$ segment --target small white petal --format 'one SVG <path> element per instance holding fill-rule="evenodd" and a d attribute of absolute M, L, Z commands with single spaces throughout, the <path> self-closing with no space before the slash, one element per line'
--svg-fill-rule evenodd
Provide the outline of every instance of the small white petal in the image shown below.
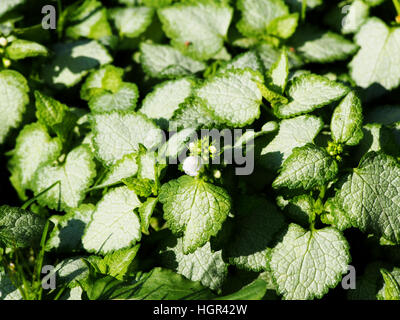
<path fill-rule="evenodd" d="M 202 166 L 201 159 L 200 157 L 196 156 L 191 156 L 187 158 L 186 158 L 183 163 L 183 169 L 186 174 L 190 176 L 197 176 Z"/>

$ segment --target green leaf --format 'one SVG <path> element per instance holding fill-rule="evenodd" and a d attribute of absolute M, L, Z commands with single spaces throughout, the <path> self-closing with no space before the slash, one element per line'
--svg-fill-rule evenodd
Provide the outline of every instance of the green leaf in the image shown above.
<path fill-rule="evenodd" d="M 128 247 L 141 239 L 140 221 L 134 210 L 140 206 L 140 202 L 135 193 L 124 186 L 113 189 L 106 193 L 97 205 L 90 222 L 85 231 L 82 241 L 84 247 L 87 251 L 105 254 L 110 252 Z"/>
<path fill-rule="evenodd" d="M 220 289 L 227 275 L 227 265 L 222 258 L 222 251 L 212 251 L 211 246 L 209 242 L 203 246 L 196 249 L 193 253 L 187 254 L 184 253 L 183 244 L 184 240 L 180 238 L 172 242 L 167 247 L 162 253 L 161 259 L 164 266 L 172 269 L 178 273 L 193 281 L 200 281 L 205 286 L 213 290 L 217 290 Z"/>
<path fill-rule="evenodd" d="M 343 274 L 347 272 L 347 266 L 350 261 L 349 248 L 348 244 L 344 237 L 335 229 L 330 227 L 317 230 L 307 231 L 295 224 L 291 224 L 287 232 L 280 243 L 272 250 L 270 257 L 270 266 L 274 280 L 276 281 L 278 292 L 283 295 L 283 298 L 289 300 L 302 300 L 315 298 L 320 298 L 328 292 L 329 288 L 334 288 L 339 282 Z"/>
<path fill-rule="evenodd" d="M 158 151 L 158 156 L 157 161 L 161 164 L 167 164 L 167 159 L 169 159 L 168 163 L 172 165 L 174 160 L 176 164 L 177 163 L 180 155 L 185 151 L 187 151 L 187 147 L 190 140 L 195 136 L 196 132 L 194 128 L 188 128 L 180 131 L 175 134 L 171 137 L 169 139 L 166 143 L 162 145 Z"/>
<path fill-rule="evenodd" d="M 332 116 L 331 125 L 331 131 L 332 137 L 334 141 L 339 143 L 343 143 L 347 145 L 357 145 L 363 137 L 362 125 L 363 121 L 362 108 L 360 99 L 359 99 L 352 90 L 341 102 L 336 108 Z"/>
<path fill-rule="evenodd" d="M 321 215 L 321 221 L 326 224 L 330 224 L 340 231 L 342 231 L 353 226 L 350 220 L 346 211 L 345 212 L 336 198 L 331 198 L 326 201 L 324 207 L 325 213 Z"/>
<path fill-rule="evenodd" d="M 312 112 L 314 110 L 325 106 L 345 96 L 350 91 L 347 87 L 340 83 L 329 80 L 325 77 L 313 74 L 304 74 L 297 77 L 293 80 L 291 82 L 288 89 L 288 95 L 291 101 L 287 105 L 283 105 L 276 109 L 275 113 L 278 117 L 285 118 L 290 117 L 304 113 Z"/>
<path fill-rule="evenodd" d="M 138 174 L 137 174 L 140 179 L 148 179 L 154 181 L 158 180 L 157 160 L 155 152 L 151 152 L 146 150 L 143 146 L 140 146 L 138 155 L 137 159 L 138 167 Z"/>
<path fill-rule="evenodd" d="M 370 18 L 361 28 L 355 38 L 356 42 L 361 48 L 351 62 L 349 66 L 351 77 L 359 87 L 366 88 L 374 84 L 378 84 L 388 90 L 398 87 L 400 83 L 400 56 L 394 53 L 399 51 L 400 33 L 400 28 L 389 28 L 384 22 L 377 18 Z M 390 67 L 387 66 L 390 61 Z"/>
<path fill-rule="evenodd" d="M 144 7 L 128 7 L 126 8 L 114 8 L 109 11 L 109 15 L 115 26 L 117 30 L 120 37 L 134 38 L 140 35 L 148 28 L 152 21 L 154 13 L 154 11 L 152 8 Z"/>
<path fill-rule="evenodd" d="M 400 173 L 400 166 L 397 161 L 393 158 L 380 152 L 369 152 L 362 159 L 358 167 L 354 169 L 352 174 L 348 175 L 345 181 L 336 195 L 336 197 L 351 220 L 353 225 L 364 231 L 373 233 L 395 243 L 400 243 L 400 227 L 399 205 L 400 181 L 398 177 Z"/>
<path fill-rule="evenodd" d="M 0 124 L 1 122 L 0 131 L 0 144 L 2 144 L 10 130 L 10 129 L 18 127 L 22 119 L 22 116 L 25 111 L 26 106 L 29 102 L 29 98 L 28 94 L 29 90 L 26 79 L 18 72 L 11 70 L 0 71 Z"/>
<path fill-rule="evenodd" d="M 212 60 L 216 60 L 216 62 L 228 61 L 232 59 L 232 56 L 230 52 L 229 53 L 227 49 L 224 45 L 221 50 L 216 53 L 212 58 Z"/>
<path fill-rule="evenodd" d="M 400 268 L 393 267 L 389 269 L 381 268 L 380 271 L 384 281 L 382 288 L 378 291 L 377 296 L 378 300 L 400 300 L 400 284 L 399 286 L 400 278 Z"/>
<path fill-rule="evenodd" d="M 114 165 L 117 161 L 121 159 L 126 155 L 137 152 L 140 144 L 143 144 L 148 150 L 156 147 L 161 143 L 162 137 L 162 131 L 154 125 L 148 118 L 141 114 L 132 112 L 113 111 L 113 112 L 92 115 L 91 119 L 92 127 L 94 134 L 93 141 L 97 157 L 101 160 L 108 166 Z"/>
<path fill-rule="evenodd" d="M 62 216 L 56 215 L 49 218 L 55 223 L 55 227 L 50 234 L 46 244 L 46 250 L 50 250 L 54 249 L 58 252 L 64 252 L 69 253 L 83 249 L 82 242 L 81 243 L 85 228 L 90 221 L 92 214 L 95 209 L 95 206 L 91 204 L 82 204 L 77 208 L 68 210 L 66 215 Z"/>
<path fill-rule="evenodd" d="M 323 123 L 321 119 L 314 116 L 304 115 L 306 116 L 301 116 L 291 119 L 281 120 L 279 128 L 279 132 L 269 144 L 261 150 L 261 162 L 265 167 L 276 171 L 281 165 L 283 161 L 289 157 L 295 147 L 302 147 L 308 143 L 312 143 L 314 139 L 322 128 L 323 127 Z"/>
<path fill-rule="evenodd" d="M 65 105 L 54 99 L 39 92 L 40 91 L 35 91 L 36 107 L 36 116 L 40 122 L 57 135 L 63 143 L 68 141 L 77 121 L 77 116 L 71 112 L 69 108 Z"/>
<path fill-rule="evenodd" d="M 52 86 L 58 89 L 62 89 L 66 87 L 72 87 L 78 83 L 87 75 L 89 71 L 98 67 L 112 62 L 112 58 L 104 47 L 94 40 L 90 41 L 86 40 L 75 41 L 77 42 L 65 43 L 58 43 L 53 48 L 55 54 L 52 60 L 43 68 L 42 75 L 45 81 Z"/>
<path fill-rule="evenodd" d="M 127 178 L 122 180 L 122 181 L 129 189 L 134 191 L 138 196 L 147 198 L 148 197 L 154 193 L 156 194 L 156 188 L 155 184 L 153 180 L 146 178 L 131 177 Z"/>
<path fill-rule="evenodd" d="M 278 93 L 282 94 L 284 93 L 288 78 L 289 72 L 289 64 L 286 50 L 284 49 L 278 59 L 269 71 L 268 75 L 267 80 L 271 87 L 275 89 Z"/>
<path fill-rule="evenodd" d="M 0 4 L 0 18 L 8 12 L 16 8 L 22 4 L 25 3 L 26 0 L 2 0 Z"/>
<path fill-rule="evenodd" d="M 275 121 L 268 121 L 262 126 L 260 134 L 261 133 L 272 133 L 278 131 L 279 127 L 278 123 Z M 257 133 L 256 136 L 258 136 Z"/>
<path fill-rule="evenodd" d="M 19 290 L 15 287 L 10 278 L 4 271 L 1 267 L 0 270 L 0 300 L 22 300 L 22 296 Z M 1 9 L 1 4 L 0 7 Z"/>
<path fill-rule="evenodd" d="M 267 269 L 267 253 L 270 249 L 269 247 L 277 234 L 284 226 L 284 220 L 283 215 L 279 212 L 277 208 L 264 198 L 257 196 L 246 196 L 239 199 L 237 206 L 237 213 L 234 218 L 235 224 L 235 229 L 232 234 L 232 238 L 226 250 L 226 254 L 230 263 L 236 265 L 238 268 L 258 272 Z"/>
<path fill-rule="evenodd" d="M 63 164 L 54 164 L 50 162 L 42 166 L 36 171 L 32 184 L 33 192 L 37 195 L 56 182 L 60 180 L 60 183 L 39 197 L 38 202 L 42 205 L 56 210 L 58 209 L 77 208 L 85 196 L 86 190 L 92 183 L 92 181 L 96 174 L 95 165 L 93 155 L 88 146 L 82 145 L 72 150 L 67 156 Z"/>
<path fill-rule="evenodd" d="M 277 203 L 282 207 L 284 207 L 286 213 L 287 213 L 291 220 L 300 225 L 307 228 L 315 217 L 315 201 L 312 196 L 307 194 L 302 194 L 304 195 L 297 196 L 293 198 L 288 201 L 283 199 L 282 195 L 278 197 L 277 201 L 285 203 Z"/>
<path fill-rule="evenodd" d="M 82 295 L 83 291 L 81 287 L 76 287 L 72 288 L 68 288 L 60 297 L 59 300 L 74 300 L 72 301 L 82 300 Z"/>
<path fill-rule="evenodd" d="M 164 7 L 169 5 L 174 1 L 172 0 L 142 0 L 142 1 L 146 6 L 158 8 Z"/>
<path fill-rule="evenodd" d="M 36 112 L 36 116 L 40 122 L 46 126 L 51 129 L 54 125 L 59 124 L 63 121 L 64 116 L 65 112 L 69 109 L 66 105 L 59 102 L 51 97 L 45 95 L 38 91 L 35 91 L 36 107 L 37 111 Z"/>
<path fill-rule="evenodd" d="M 9 162 L 9 167 L 11 174 L 10 180 L 17 191 L 21 199 L 26 200 L 25 190 L 32 188 L 31 183 L 37 169 L 43 164 L 49 161 L 55 160 L 60 155 L 62 147 L 60 140 L 56 138 L 51 138 L 47 132 L 46 128 L 41 123 L 33 123 L 25 126 L 20 132 L 17 138 L 15 148 L 13 151 L 13 155 Z"/>
<path fill-rule="evenodd" d="M 285 160 L 279 175 L 272 184 L 273 188 L 277 189 L 286 188 L 292 190 L 303 190 L 307 191 L 319 186 L 323 186 L 334 179 L 338 173 L 338 166 L 335 160 L 329 155 L 325 149 L 312 144 L 307 144 L 302 147 L 294 148 L 291 155 Z"/>
<path fill-rule="evenodd" d="M 87 296 L 90 300 L 179 300 L 208 299 L 215 296 L 209 290 L 203 287 L 200 283 L 190 281 L 168 269 L 155 268 L 147 273 L 138 273 L 135 281 L 120 281 L 111 276 L 97 277 L 91 277 L 85 288 Z M 162 313 L 161 306 L 154 309 L 155 314 Z"/>
<path fill-rule="evenodd" d="M 271 84 L 268 84 L 267 86 L 263 85 L 259 85 L 259 89 L 261 90 L 262 95 L 265 99 L 267 101 L 271 104 L 272 108 L 275 108 L 283 104 L 287 104 L 289 102 L 287 98 L 282 95 L 278 93 L 280 89 L 273 86 L 275 85 Z"/>
<path fill-rule="evenodd" d="M 96 256 L 94 257 L 98 259 L 92 259 L 91 260 L 89 256 L 89 262 L 95 265 L 96 268 L 100 273 L 109 275 L 119 280 L 122 280 L 128 271 L 128 269 L 132 263 L 141 245 L 136 245 L 135 247 L 122 249 L 107 254 L 104 258 L 101 258 Z"/>
<path fill-rule="evenodd" d="M 156 267 L 147 273 L 138 272 L 134 280 L 126 281 L 120 281 L 110 276 L 100 277 L 92 277 L 85 286 L 85 290 L 90 300 L 156 300 L 186 300 L 209 299 L 216 296 L 210 290 L 204 287 L 198 282 L 191 281 L 182 276 L 177 274 L 171 270 Z M 155 307 L 155 314 L 163 312 L 159 310 L 163 307 Z"/>
<path fill-rule="evenodd" d="M 279 58 L 281 54 L 281 50 L 277 48 L 266 42 L 262 42 L 254 48 L 261 60 L 264 66 L 265 70 L 269 70 L 272 66 Z M 289 68 L 297 68 L 302 66 L 303 62 L 301 58 L 295 53 L 291 51 L 287 51 L 288 55 L 289 64 Z"/>
<path fill-rule="evenodd" d="M 48 52 L 47 48 L 42 45 L 38 43 L 26 40 L 16 39 L 18 40 L 13 41 L 10 45 L 6 47 L 6 51 L 5 52 L 8 57 L 13 60 L 19 60 L 32 57 L 43 56 L 47 56 Z"/>
<path fill-rule="evenodd" d="M 143 232 L 147 233 L 150 225 L 150 219 L 153 213 L 158 202 L 158 198 L 154 198 L 150 197 L 146 199 L 146 200 L 141 206 L 139 209 L 139 212 L 142 230 Z"/>
<path fill-rule="evenodd" d="M 142 178 L 130 177 L 132 178 L 123 179 L 123 183 L 131 190 L 135 192 L 138 196 L 143 197 L 148 197 L 153 194 L 157 194 L 157 190 L 155 182 L 153 180 L 146 178 Z"/>
<path fill-rule="evenodd" d="M 396 142 L 395 137 L 391 129 L 383 125 L 374 123 L 370 123 L 363 127 L 363 138 L 360 143 L 357 147 L 355 157 L 356 155 L 356 161 L 361 159 L 365 154 L 371 151 L 381 151 L 389 155 L 395 156 L 399 156 L 399 148 Z"/>
<path fill-rule="evenodd" d="M 85 0 L 84 2 L 79 4 L 79 6 L 73 3 L 73 7 L 69 10 L 67 18 L 68 22 L 71 25 L 66 28 L 66 36 L 75 40 L 84 37 L 92 39 L 99 40 L 106 37 L 110 37 L 112 35 L 112 31 L 107 19 L 107 10 L 103 7 L 101 2 L 96 0 Z"/>
<path fill-rule="evenodd" d="M 214 296 L 208 289 L 203 287 L 200 283 L 191 281 L 182 276 L 177 274 L 171 270 L 159 268 L 154 268 L 149 273 L 145 274 L 138 278 L 139 282 L 137 289 L 132 298 L 143 300 L 177 300 L 208 299 Z"/>
<path fill-rule="evenodd" d="M 244 69 L 248 68 L 254 71 L 259 71 L 262 75 L 264 72 L 264 68 L 262 63 L 256 52 L 252 51 L 248 51 L 234 57 L 234 58 L 229 61 L 227 61 L 224 65 L 219 68 L 218 72 L 223 73 L 231 69 Z"/>
<path fill-rule="evenodd" d="M 107 65 L 93 72 L 86 78 L 86 80 L 82 86 L 80 93 L 81 99 L 88 100 L 94 96 L 98 94 L 106 92 L 110 92 L 114 93 L 117 92 L 123 82 L 122 78 L 124 74 L 124 70 L 120 68 L 111 65 Z"/>
<path fill-rule="evenodd" d="M 174 113 L 185 100 L 187 98 L 191 95 L 194 83 L 191 79 L 183 78 L 184 79 L 166 81 L 155 87 L 152 92 L 147 95 L 143 101 L 140 112 L 152 119 L 162 128 L 167 129 L 169 125 L 169 121 L 172 117 Z"/>
<path fill-rule="evenodd" d="M 164 208 L 164 217 L 172 231 L 178 235 L 183 234 L 183 251 L 185 254 L 194 252 L 198 247 L 202 247 L 211 237 L 216 235 L 230 212 L 231 206 L 231 199 L 227 192 L 222 188 L 192 177 L 186 176 L 181 176 L 180 178 L 170 181 L 162 186 L 159 198 Z"/>
<path fill-rule="evenodd" d="M 267 289 L 267 284 L 264 280 L 260 279 L 257 279 L 245 286 L 238 291 L 231 294 L 220 297 L 215 298 L 214 300 L 260 300 L 265 296 Z"/>
<path fill-rule="evenodd" d="M 110 167 L 104 178 L 100 181 L 101 182 L 92 188 L 95 189 L 109 187 L 118 183 L 122 182 L 122 180 L 130 177 L 136 175 L 138 170 L 137 157 L 136 152 L 131 154 L 125 155 L 122 159 L 118 160 L 115 164 Z"/>
<path fill-rule="evenodd" d="M 168 37 L 171 38 L 172 45 L 184 53 L 196 59 L 205 60 L 212 57 L 222 49 L 233 14 L 233 10 L 229 7 L 223 4 L 216 4 L 215 2 L 204 0 L 193 2 L 183 3 L 164 8 L 158 10 L 159 17 L 163 25 L 163 29 Z"/>
<path fill-rule="evenodd" d="M 33 246 L 38 246 L 41 238 L 45 223 L 45 220 L 39 216 L 27 210 L 21 209 L 16 207 L 12 207 L 7 205 L 0 206 L 0 243 L 11 248 L 15 247 L 18 248 L 23 248 Z"/>
<path fill-rule="evenodd" d="M 90 257 L 84 261 L 91 266 L 90 273 L 88 277 L 79 283 L 80 287 L 84 293 L 84 297 L 90 300 L 100 300 L 123 299 L 127 299 L 131 298 L 134 294 L 134 289 L 139 285 L 136 283 L 132 284 L 124 281 L 118 280 L 111 276 L 107 275 L 103 275 L 94 273 L 92 265 L 87 261 L 92 257 Z"/>
<path fill-rule="evenodd" d="M 79 282 L 85 280 L 89 275 L 89 270 L 87 266 L 83 260 L 83 257 L 77 256 L 79 257 L 69 258 L 64 260 L 57 264 L 53 270 L 47 276 L 56 275 L 56 282 L 58 286 L 66 285 L 69 288 L 74 288 L 79 286 Z"/>
<path fill-rule="evenodd" d="M 260 107 L 262 100 L 262 95 L 257 83 L 263 83 L 263 79 L 261 75 L 250 70 L 231 70 L 223 74 L 218 74 L 214 77 L 206 81 L 199 87 L 195 91 L 195 95 L 204 101 L 213 114 L 223 122 L 231 126 L 235 126 L 242 127 L 251 123 L 260 116 Z"/>
<path fill-rule="evenodd" d="M 239 137 L 235 137 L 235 140 L 232 146 L 230 143 L 223 147 L 224 152 L 225 151 L 231 149 L 235 150 L 240 150 L 247 144 L 253 143 L 255 139 L 269 133 L 271 133 L 278 130 L 278 125 L 275 121 L 271 121 L 264 124 L 260 131 L 256 132 L 252 130 L 246 131 Z"/>
<path fill-rule="evenodd" d="M 257 38 L 253 37 L 242 37 L 244 38 L 239 38 L 232 41 L 232 45 L 243 49 L 249 49 L 255 46 L 259 43 L 259 40 Z M 271 47 L 272 49 L 272 44 Z"/>
<path fill-rule="evenodd" d="M 384 279 L 385 283 L 385 285 L 383 291 L 384 300 L 400 300 L 400 286 L 395 277 L 385 269 L 381 269 L 380 271 Z M 400 274 L 399 272 L 396 273 Z"/>
<path fill-rule="evenodd" d="M 162 45 L 143 42 L 140 45 L 140 62 L 144 71 L 150 76 L 154 78 L 174 78 L 180 76 L 192 75 L 204 70 L 206 66 L 204 63 L 193 59 L 183 54 L 178 50 L 168 45 Z"/>
<path fill-rule="evenodd" d="M 208 110 L 205 103 L 199 99 L 193 98 L 187 98 L 179 107 L 174 113 L 170 122 L 170 127 L 178 129 L 189 128 L 187 129 L 196 128 L 194 129 L 203 128 L 210 128 L 215 127 L 217 122 L 220 122 L 210 110 Z"/>
<path fill-rule="evenodd" d="M 362 0 L 354 0 L 346 9 L 346 14 L 342 21 L 342 25 L 341 32 L 344 34 L 356 33 L 367 20 L 369 16 L 369 5 Z"/>
<path fill-rule="evenodd" d="M 298 25 L 299 15 L 298 13 L 294 13 L 292 14 L 287 15 L 279 17 L 278 17 L 271 21 L 267 28 L 269 34 L 276 37 L 283 39 L 287 39 L 291 37 L 295 32 Z"/>
<path fill-rule="evenodd" d="M 237 4 L 238 9 L 242 12 L 242 18 L 237 24 L 237 28 L 243 35 L 248 36 L 260 36 L 265 35 L 267 31 L 269 31 L 268 27 L 273 20 L 280 17 L 285 16 L 289 14 L 289 10 L 285 4 L 283 0 L 239 0 Z"/>
<path fill-rule="evenodd" d="M 139 94 L 136 84 L 132 83 L 123 82 L 116 91 L 112 93 L 108 92 L 103 92 L 93 95 L 89 101 L 89 106 L 92 112 L 105 112 L 117 110 L 135 110 L 136 104 Z"/>
<path fill-rule="evenodd" d="M 292 38 L 291 43 L 296 49 L 296 50 L 305 60 L 309 62 L 324 63 L 347 59 L 347 58 L 355 53 L 358 49 L 357 45 L 338 34 L 328 31 L 323 31 L 310 26 L 306 26 L 298 29 L 296 33 Z"/>

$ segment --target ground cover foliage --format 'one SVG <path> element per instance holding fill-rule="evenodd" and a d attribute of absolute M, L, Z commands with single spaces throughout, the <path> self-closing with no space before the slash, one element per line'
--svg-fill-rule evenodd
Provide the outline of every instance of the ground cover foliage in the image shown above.
<path fill-rule="evenodd" d="M 321 0 L 114 0 L 47 1 L 35 0 L 1 0 L 0 11 L 0 299 L 58 300 L 103 299 L 261 299 L 400 300 L 400 4 L 398 0 L 325 1 Z M 201 129 L 242 130 L 241 139 L 221 145 L 208 136 L 191 140 Z M 238 175 L 240 164 L 211 161 L 238 150 L 252 170 Z M 42 286 L 44 266 L 50 266 L 47 284 L 55 277 L 55 287 Z M 52 23 L 51 9 L 41 11 L 47 5 L 54 6 L 56 29 L 44 28 Z M 181 163 L 172 163 L 172 159 L 184 154 L 188 157 Z M 176 131 L 165 140 L 162 133 Z M 345 283 L 356 282 L 350 289 L 341 283 Z"/>

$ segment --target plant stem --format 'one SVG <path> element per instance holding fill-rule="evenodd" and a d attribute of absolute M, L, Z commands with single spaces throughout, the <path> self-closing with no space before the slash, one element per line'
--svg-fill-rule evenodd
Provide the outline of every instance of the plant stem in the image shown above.
<path fill-rule="evenodd" d="M 400 0 L 393 0 L 393 3 L 396 9 L 398 17 L 399 15 L 400 17 Z"/>
<path fill-rule="evenodd" d="M 31 287 L 25 276 L 25 273 L 22 266 L 21 267 L 20 261 L 24 259 L 19 259 L 19 251 L 17 248 L 15 251 L 15 266 L 17 270 L 17 273 L 20 279 L 18 279 L 21 284 L 21 287 L 18 282 L 16 286 L 16 287 L 20 289 L 20 292 L 24 300 L 31 300 L 31 293 L 30 291 Z"/>
<path fill-rule="evenodd" d="M 59 298 L 65 290 L 66 288 L 66 286 L 65 286 L 61 288 L 56 295 L 53 300 L 58 300 Z"/>
<path fill-rule="evenodd" d="M 41 249 L 39 253 L 35 267 L 36 268 L 35 273 L 37 281 L 39 281 L 39 287 L 38 300 L 41 300 L 43 288 L 40 282 L 41 271 L 43 263 L 45 247 L 49 226 L 49 220 L 47 220 L 43 231 L 40 245 Z"/>
<path fill-rule="evenodd" d="M 63 31 L 63 26 L 60 26 L 60 23 L 59 23 L 61 19 L 60 18 L 62 15 L 62 5 L 61 0 L 57 0 L 57 35 L 59 40 L 61 40 Z"/>
<path fill-rule="evenodd" d="M 302 0 L 301 16 L 301 20 L 304 22 L 306 18 L 307 2 L 307 0 Z M 397 1 L 399 0 L 395 0 L 393 1 Z"/>
<path fill-rule="evenodd" d="M 50 186 L 38 194 L 38 195 L 27 201 L 21 206 L 21 209 L 26 209 L 35 201 L 42 195 L 48 191 L 55 186 L 55 185 L 60 183 L 60 180 L 58 180 Z"/>
<path fill-rule="evenodd" d="M 325 185 L 321 187 L 320 190 L 319 199 L 323 200 L 325 196 L 327 188 Z"/>

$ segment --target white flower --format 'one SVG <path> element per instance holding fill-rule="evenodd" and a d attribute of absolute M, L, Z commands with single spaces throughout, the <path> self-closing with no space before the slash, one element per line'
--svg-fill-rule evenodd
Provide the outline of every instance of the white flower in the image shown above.
<path fill-rule="evenodd" d="M 5 47 L 8 43 L 7 39 L 3 37 L 0 37 L 0 45 L 1 47 Z"/>
<path fill-rule="evenodd" d="M 199 172 L 203 165 L 200 157 L 196 156 L 190 156 L 186 158 L 183 163 L 183 169 L 186 174 L 190 176 L 197 176 Z"/>

